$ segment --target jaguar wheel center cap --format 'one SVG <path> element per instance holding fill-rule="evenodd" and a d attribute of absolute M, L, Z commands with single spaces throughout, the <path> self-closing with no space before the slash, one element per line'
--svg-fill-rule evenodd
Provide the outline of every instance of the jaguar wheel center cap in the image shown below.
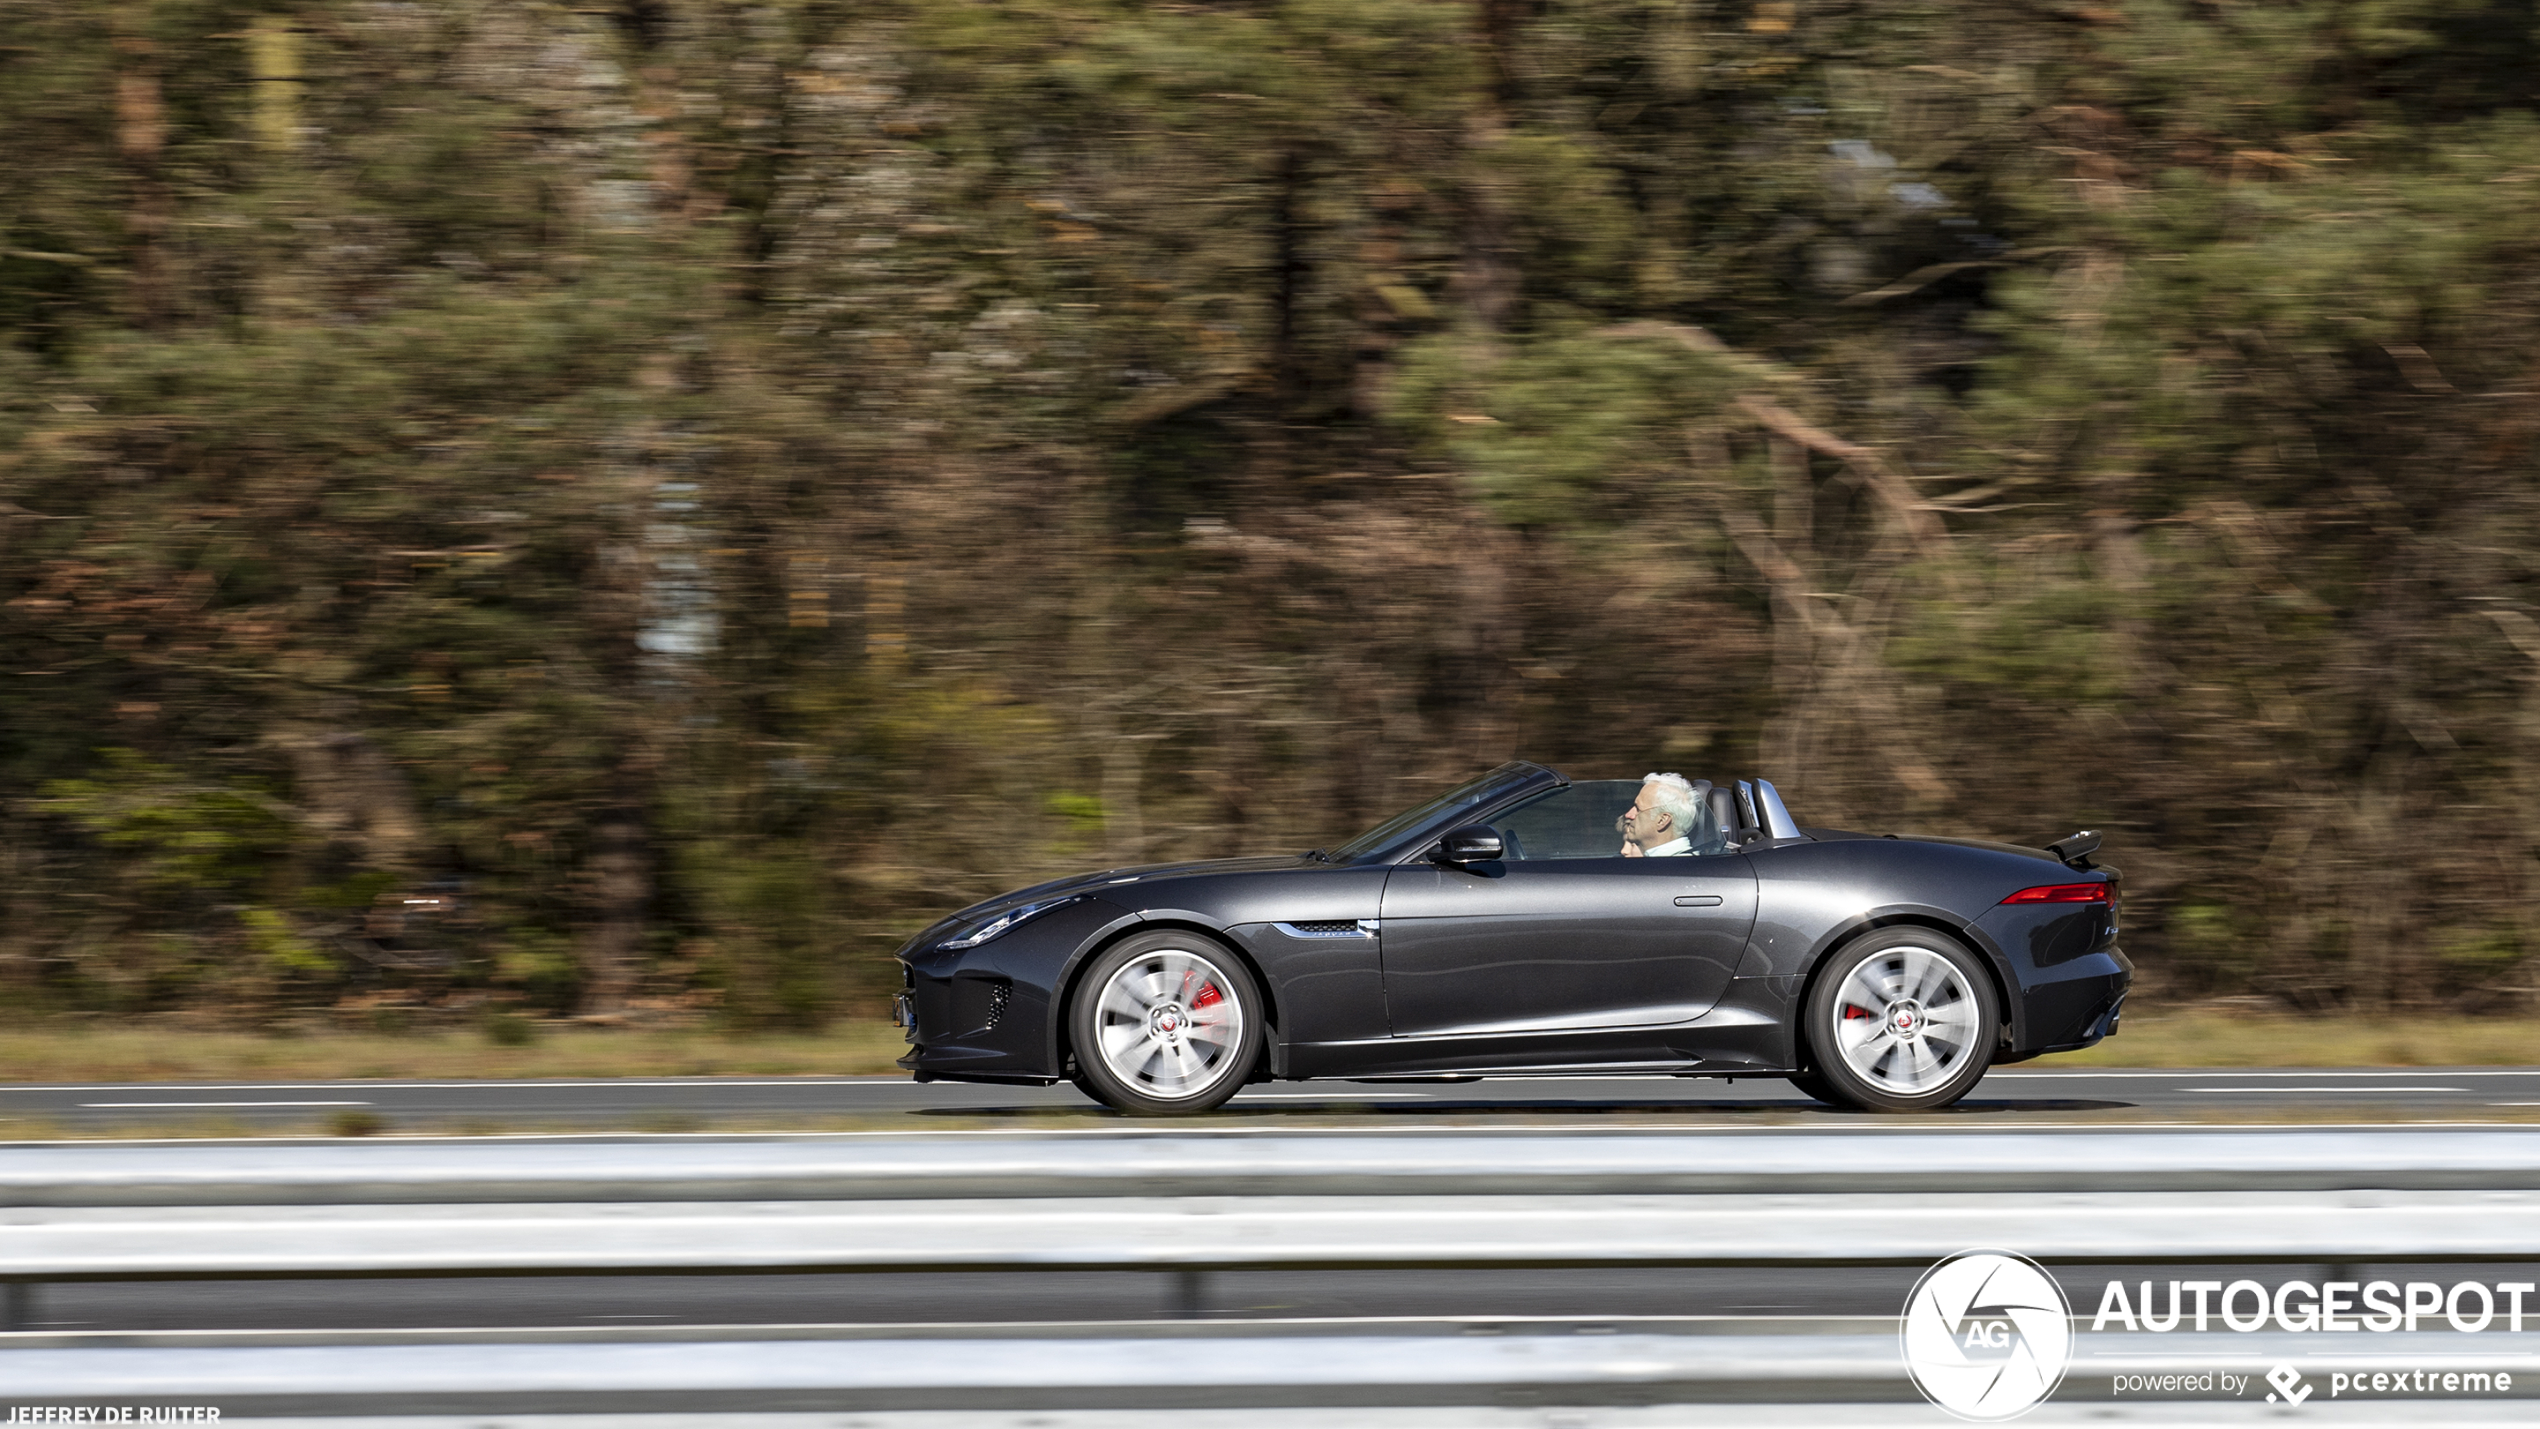
<path fill-rule="evenodd" d="M 1151 1017 L 1151 1026 L 1157 1034 L 1165 1036 L 1176 1035 L 1183 1029 L 1185 1019 L 1182 1009 L 1177 1005 L 1167 1005 L 1155 1010 Z"/>
<path fill-rule="evenodd" d="M 1892 1032 L 1899 1037 L 1911 1037 L 1917 1034 L 1922 1027 L 1924 1019 L 1918 1004 L 1909 1001 L 1896 1004 L 1890 1008 L 1888 1020 Z"/>

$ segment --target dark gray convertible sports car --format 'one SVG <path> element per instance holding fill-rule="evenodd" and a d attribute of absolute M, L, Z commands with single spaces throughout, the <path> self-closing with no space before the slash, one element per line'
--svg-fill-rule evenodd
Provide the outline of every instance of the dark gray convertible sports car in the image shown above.
<path fill-rule="evenodd" d="M 1961 1098 L 1992 1065 L 2088 1046 L 2115 1031 L 2133 967 L 2117 948 L 2119 874 L 2091 862 L 2099 836 L 2083 832 L 2042 850 L 1980 841 L 1800 828 L 1768 781 L 1572 781 L 1541 764 L 1509 763 L 1326 852 L 1104 870 L 1025 889 L 964 909 L 906 944 L 898 1014 L 913 1047 L 900 1063 L 919 1079 L 1046 1084 L 1065 1079 L 1124 1113 L 1175 1114 L 1211 1110 L 1249 1082 L 1271 1079 L 1438 1079 L 1509 1074 L 1782 1076 L 1820 1100 L 1891 1112 L 1940 1108 Z"/>

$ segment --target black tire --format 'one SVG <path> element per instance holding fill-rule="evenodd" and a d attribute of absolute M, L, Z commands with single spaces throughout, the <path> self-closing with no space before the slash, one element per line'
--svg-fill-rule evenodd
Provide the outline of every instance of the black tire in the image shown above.
<path fill-rule="evenodd" d="M 1832 953 L 1807 1000 L 1802 1021 L 1815 1075 L 1839 1103 L 1882 1112 L 1933 1111 L 1956 1103 L 1984 1076 L 1999 1038 L 2000 1022 L 1992 981 L 1975 954 L 1953 938 L 1924 928 L 1896 928 L 1870 934 Z"/>
<path fill-rule="evenodd" d="M 1787 1078 L 1790 1084 L 1800 1092 L 1822 1103 L 1836 1106 L 1847 1107 L 1852 1105 L 1837 1092 L 1819 1071 L 1813 1067 Z"/>
<path fill-rule="evenodd" d="M 1064 1079 L 1092 1101 L 1102 1103 L 1103 1099 L 1101 1094 L 1080 1068 L 1072 1066 Z"/>
<path fill-rule="evenodd" d="M 1260 1061 L 1265 1041 L 1265 1004 L 1244 964 L 1215 939 L 1174 930 L 1132 936 L 1095 957 L 1078 980 L 1067 1016 L 1081 1087 L 1124 1114 L 1143 1116 L 1193 1115 L 1215 1109 L 1247 1084 Z"/>

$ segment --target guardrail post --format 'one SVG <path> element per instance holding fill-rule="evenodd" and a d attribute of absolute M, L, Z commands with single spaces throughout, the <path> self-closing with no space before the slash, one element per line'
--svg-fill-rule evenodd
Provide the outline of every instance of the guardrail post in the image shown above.
<path fill-rule="evenodd" d="M 14 1332 L 32 1329 L 35 1310 L 36 1286 L 32 1281 L 12 1280 L 6 1283 L 5 1297 L 0 1297 L 0 1330 Z"/>
<path fill-rule="evenodd" d="M 1191 1320 L 1207 1318 L 1205 1300 L 1205 1271 L 1185 1268 L 1173 1273 L 1173 1318 Z"/>

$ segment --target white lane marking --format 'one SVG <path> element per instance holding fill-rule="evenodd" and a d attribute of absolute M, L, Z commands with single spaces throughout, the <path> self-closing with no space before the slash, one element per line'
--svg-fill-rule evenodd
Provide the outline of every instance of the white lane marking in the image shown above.
<path fill-rule="evenodd" d="M 371 1106 L 372 1102 L 352 1100 L 263 1100 L 259 1101 L 180 1101 L 98 1102 L 78 1104 L 85 1109 L 252 1108 L 291 1107 L 352 1107 Z"/>
<path fill-rule="evenodd" d="M 2416 1085 L 2396 1086 L 2342 1086 L 2186 1087 L 2179 1090 L 2191 1093 L 2240 1093 L 2285 1094 L 2309 1093 L 2442 1092 L 2454 1093 L 2465 1092 L 2466 1088 Z"/>
<path fill-rule="evenodd" d="M 2279 1132 L 2355 1131 L 2380 1133 L 2478 1129 L 2535 1133 L 2540 1125 L 2529 1120 L 2429 1120 L 2289 1123 L 2172 1121 L 2028 1122 L 1967 1119 L 1958 1125 L 1911 1122 L 1890 1126 L 1848 1124 L 1831 1116 L 1805 1122 L 1765 1125 L 1686 1120 L 1651 1123 L 1540 1124 L 1517 1127 L 1458 1122 L 1400 1123 L 1381 1126 L 1290 1124 L 1212 1128 L 1105 1125 L 1035 1128 L 959 1128 L 725 1132 L 533 1132 L 457 1135 L 435 1132 L 385 1133 L 369 1141 L 442 1144 L 510 1142 L 635 1143 L 687 1140 L 737 1142 L 888 1139 L 913 1143 L 974 1137 L 999 1137 L 1019 1141 L 1072 1136 L 1266 1138 L 1362 1135 L 1418 1138 L 1442 1136 L 1507 1137 L 1662 1133 L 1680 1136 L 1755 1135 L 1978 1135 L 2008 1131 L 2050 1131 L 2092 1135 L 2171 1131 L 2221 1135 Z M 77 1137 L 1 1140 L 0 1147 L 47 1148 L 97 1145 L 171 1147 L 310 1145 L 343 1146 L 338 1136 L 276 1135 L 259 1137 L 119 1138 L 109 1142 Z"/>
<path fill-rule="evenodd" d="M 1256 1093 L 1239 1093 L 1239 1099 L 1247 1101 L 1286 1099 L 1323 1101 L 1336 1100 L 1397 1099 L 1427 1099 L 1434 1094 L 1403 1092 L 1361 1092 L 1336 1090 L 1331 1092 Z"/>
<path fill-rule="evenodd" d="M 665 1080 L 599 1079 L 577 1080 L 549 1079 L 416 1082 L 352 1078 L 305 1084 L 273 1083 L 221 1084 L 181 1083 L 130 1083 L 79 1085 L 0 1083 L 0 1095 L 18 1092 L 147 1092 L 283 1091 L 360 1089 L 373 1091 L 469 1089 L 679 1088 L 877 1086 L 921 1086 L 905 1077 L 737 1079 L 699 1077 Z"/>
<path fill-rule="evenodd" d="M 2268 1071 L 2251 1066 L 2191 1066 L 2181 1071 L 2093 1071 L 2077 1066 L 2069 1071 L 1986 1071 L 1985 1081 L 2008 1081 L 2016 1076 L 2033 1076 L 2041 1081 L 2077 1081 L 2087 1079 L 2180 1079 L 2184 1076 L 2241 1076 L 2245 1079 L 2256 1079 L 2260 1076 L 2370 1076 L 2490 1076 L 2540 1076 L 2540 1069 L 2516 1069 L 2512 1071 L 2484 1071 L 2466 1066 L 2441 1066 L 2423 1071 L 2410 1071 L 2393 1066 L 2377 1066 L 2359 1071 L 2335 1071 L 2322 1066 L 2286 1071 Z"/>
<path fill-rule="evenodd" d="M 1672 1074 L 1583 1074 L 1572 1076 L 1549 1076 L 1537 1074 L 1509 1075 L 1477 1074 L 1474 1080 L 1487 1081 L 1548 1083 L 1584 1081 L 1635 1081 L 1666 1082 L 1681 1080 Z M 1722 1074 L 1703 1074 L 1703 1080 Z"/>

